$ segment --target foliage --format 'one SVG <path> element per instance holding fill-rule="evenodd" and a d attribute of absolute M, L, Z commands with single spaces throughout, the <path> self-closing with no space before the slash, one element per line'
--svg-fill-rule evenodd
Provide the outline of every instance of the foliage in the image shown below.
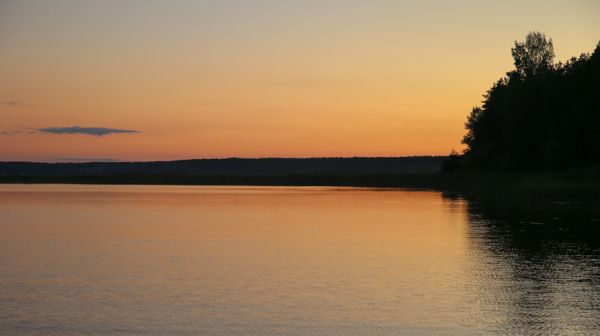
<path fill-rule="evenodd" d="M 600 164 L 600 42 L 592 54 L 583 54 L 564 63 L 553 63 L 554 54 L 552 41 L 547 39 L 543 33 L 534 32 L 529 34 L 524 42 L 516 42 L 512 52 L 515 63 L 515 69 L 499 80 L 485 94 L 482 106 L 473 108 L 465 125 L 467 132 L 462 141 L 467 147 L 458 164 L 454 163 L 452 167 L 465 167 L 469 169 L 524 171 L 567 168 Z"/>
<path fill-rule="evenodd" d="M 531 32 L 526 36 L 526 40 L 523 42 L 515 42 L 515 47 L 511 49 L 516 71 L 520 76 L 532 76 L 552 68 L 554 54 L 553 43 L 551 39 L 547 40 L 545 34 L 538 32 Z"/>

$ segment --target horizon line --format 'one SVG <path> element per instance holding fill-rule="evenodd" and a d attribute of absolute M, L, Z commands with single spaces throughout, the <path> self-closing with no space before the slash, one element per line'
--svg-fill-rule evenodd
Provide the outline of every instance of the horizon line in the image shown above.
<path fill-rule="evenodd" d="M 52 164 L 70 164 L 93 163 L 111 164 L 116 163 L 145 163 L 168 162 L 193 161 L 209 160 L 214 161 L 237 160 L 303 160 L 326 159 L 391 159 L 414 158 L 439 158 L 448 157 L 448 155 L 407 155 L 405 156 L 326 156 L 304 157 L 279 157 L 275 156 L 271 157 L 238 157 L 234 156 L 230 157 L 216 157 L 194 158 L 181 159 L 163 160 L 151 160 L 141 161 L 135 160 L 129 161 L 114 159 L 97 159 L 77 161 L 69 161 L 64 159 L 51 161 L 37 161 L 15 160 L 0 160 L 0 164 L 13 163 L 29 163 Z"/>

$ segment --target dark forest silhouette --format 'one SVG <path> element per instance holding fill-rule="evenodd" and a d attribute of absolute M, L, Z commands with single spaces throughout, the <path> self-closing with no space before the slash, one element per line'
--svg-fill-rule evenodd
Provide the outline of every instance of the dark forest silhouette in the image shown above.
<path fill-rule="evenodd" d="M 0 162 L 0 183 L 83 183 L 168 184 L 211 184 L 282 185 L 351 185 L 386 186 L 392 184 L 396 185 L 415 186 L 429 185 L 440 170 L 446 156 L 421 156 L 419 157 L 366 157 L 344 158 L 273 158 L 251 159 L 234 158 L 224 159 L 205 159 L 155 162 L 105 162 L 69 163 Z"/>
<path fill-rule="evenodd" d="M 512 50 L 515 68 L 500 79 L 488 90 L 480 107 L 473 108 L 465 124 L 467 132 L 462 141 L 468 146 L 462 155 L 453 152 L 444 166 L 445 171 L 462 170 L 532 171 L 590 166 L 600 164 L 600 42 L 592 54 L 582 54 L 563 63 L 554 63 L 553 41 L 540 32 L 530 32 L 524 42 L 516 42 Z"/>

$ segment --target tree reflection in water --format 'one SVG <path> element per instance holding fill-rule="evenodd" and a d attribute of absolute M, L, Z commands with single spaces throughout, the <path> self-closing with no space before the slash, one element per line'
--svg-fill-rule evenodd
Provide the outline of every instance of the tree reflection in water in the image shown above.
<path fill-rule="evenodd" d="M 484 286 L 475 291 L 480 297 L 474 298 L 496 322 L 489 332 L 502 334 L 520 333 L 529 334 L 592 334 L 600 328 L 600 200 L 592 197 L 563 197 L 532 195 L 510 195 L 498 193 L 459 194 L 444 193 L 443 197 L 450 203 L 465 202 L 468 216 L 468 236 L 472 254 L 471 272 L 474 276 L 473 286 Z"/>

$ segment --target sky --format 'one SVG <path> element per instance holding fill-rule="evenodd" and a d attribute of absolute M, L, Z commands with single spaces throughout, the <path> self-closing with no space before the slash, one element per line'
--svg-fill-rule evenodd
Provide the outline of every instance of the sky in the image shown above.
<path fill-rule="evenodd" d="M 348 0 L 217 0 L 211 1 L 91 0 L 0 0 L 0 161 L 85 161 L 112 160 L 135 161 L 233 157 L 307 157 L 447 155 L 452 149 L 460 150 L 466 116 L 493 83 L 513 68 L 510 48 L 530 31 L 541 31 L 553 39 L 557 61 L 593 51 L 600 38 L 600 0 L 490 1 L 472 0 L 420 1 Z"/>

